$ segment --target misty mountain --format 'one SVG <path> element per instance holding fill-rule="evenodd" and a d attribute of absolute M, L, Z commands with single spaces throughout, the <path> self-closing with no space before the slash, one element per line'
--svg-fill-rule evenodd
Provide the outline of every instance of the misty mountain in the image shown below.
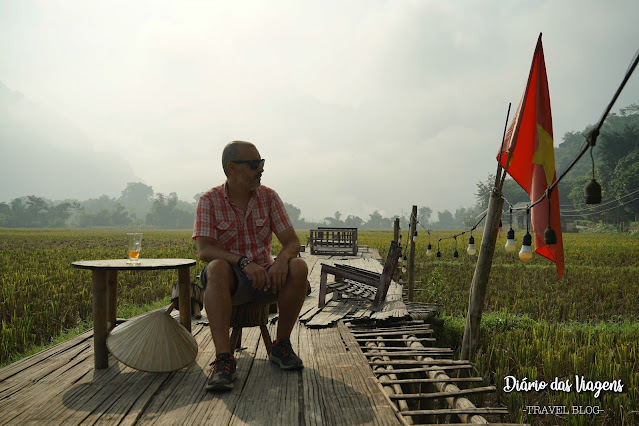
<path fill-rule="evenodd" d="M 100 194 L 118 194 L 128 181 L 137 180 L 129 163 L 123 158 L 114 154 L 97 152 L 91 145 L 91 140 L 69 119 L 56 112 L 51 108 L 33 102 L 21 93 L 10 89 L 0 81 L 0 183 L 0 201 L 7 201 L 26 194 L 42 196 L 52 199 L 63 199 L 70 198 L 85 199 Z"/>

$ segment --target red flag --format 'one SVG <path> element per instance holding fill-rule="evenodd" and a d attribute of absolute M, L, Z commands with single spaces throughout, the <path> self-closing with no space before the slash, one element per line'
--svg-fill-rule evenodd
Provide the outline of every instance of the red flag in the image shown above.
<path fill-rule="evenodd" d="M 541 198 L 556 180 L 551 109 L 542 43 L 540 34 L 536 45 L 527 86 L 515 115 L 507 130 L 502 146 L 497 159 L 507 172 L 530 196 L 531 204 Z M 558 276 L 562 277 L 564 270 L 564 259 L 559 204 L 558 188 L 556 187 L 551 191 L 549 215 L 548 199 L 546 198 L 531 209 L 531 219 L 535 240 L 535 252 L 555 262 Z M 549 225 L 556 232 L 557 244 L 546 245 L 544 241 L 544 231 Z M 509 161 L 508 167 L 505 161 Z"/>

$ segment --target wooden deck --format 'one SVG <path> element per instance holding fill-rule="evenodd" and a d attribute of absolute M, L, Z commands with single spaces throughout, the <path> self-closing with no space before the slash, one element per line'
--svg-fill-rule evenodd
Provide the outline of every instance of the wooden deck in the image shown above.
<path fill-rule="evenodd" d="M 42 352 L 0 369 L 0 424 L 13 425 L 147 424 L 294 425 L 356 424 L 389 425 L 402 424 L 393 405 L 382 391 L 362 352 L 344 341 L 354 342 L 343 335 L 349 331 L 343 327 L 313 329 L 300 325 L 295 327 L 292 337 L 293 346 L 305 363 L 303 371 L 285 372 L 267 360 L 266 352 L 257 327 L 244 329 L 242 343 L 245 348 L 235 354 L 238 360 L 234 391 L 218 394 L 205 391 L 204 386 L 215 352 L 205 316 L 192 322 L 192 331 L 200 349 L 196 361 L 187 368 L 171 373 L 153 374 L 131 369 L 109 356 L 109 369 L 93 370 L 93 335 L 91 330 Z M 317 305 L 317 282 L 312 282 L 315 291 L 307 298 L 307 306 Z M 308 256 L 311 273 L 318 258 Z M 271 324 L 268 329 L 273 337 L 276 326 Z"/>
<path fill-rule="evenodd" d="M 293 347 L 304 361 L 305 367 L 302 371 L 283 371 L 268 361 L 258 327 L 243 329 L 243 349 L 235 353 L 238 362 L 234 389 L 227 393 L 213 393 L 205 391 L 205 384 L 215 352 L 206 316 L 192 322 L 192 332 L 198 344 L 199 351 L 195 362 L 186 368 L 172 373 L 145 373 L 127 367 L 109 355 L 109 369 L 93 370 L 93 332 L 89 331 L 47 350 L 0 369 L 0 425 L 78 425 L 82 424 L 117 425 L 177 424 L 192 425 L 398 425 L 411 423 L 411 419 L 399 414 L 397 397 L 387 383 L 383 388 L 379 378 L 389 379 L 393 366 L 379 366 L 379 361 L 370 361 L 371 342 L 364 343 L 367 334 L 345 326 L 343 321 L 375 323 L 379 319 L 401 320 L 404 324 L 412 320 L 401 300 L 401 286 L 389 292 L 390 300 L 379 313 L 350 301 L 330 301 L 323 312 L 317 309 L 321 263 L 344 263 L 380 271 L 379 254 L 373 249 L 355 257 L 302 255 L 308 264 L 312 292 L 305 302 L 300 317 L 306 324 L 298 322 L 291 336 Z M 468 365 L 431 366 L 441 364 L 422 357 L 403 370 L 427 372 L 472 367 Z M 393 347 L 372 347 L 393 365 L 397 363 Z M 389 345 L 407 331 L 387 332 Z M 275 335 L 276 315 L 272 315 L 268 326 L 271 336 Z M 416 309 L 422 318 L 433 314 L 431 308 Z M 409 350 L 421 354 L 428 349 L 418 348 Z M 431 409 L 418 414 L 438 414 Z M 406 405 L 399 404 L 403 412 L 411 408 Z M 430 378 L 433 382 L 455 381 Z M 443 357 L 451 358 L 444 348 Z M 469 412 L 482 412 L 472 407 Z"/>

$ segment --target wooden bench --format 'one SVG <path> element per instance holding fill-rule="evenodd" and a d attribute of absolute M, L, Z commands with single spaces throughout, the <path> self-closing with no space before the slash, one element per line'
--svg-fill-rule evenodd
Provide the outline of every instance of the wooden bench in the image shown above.
<path fill-rule="evenodd" d="M 396 241 L 391 241 L 387 256 L 384 265 L 382 274 L 346 265 L 338 264 L 332 266 L 323 264 L 321 268 L 320 286 L 318 307 L 323 308 L 326 303 L 326 296 L 328 292 L 332 292 L 334 300 L 341 298 L 344 293 L 351 297 L 369 299 L 373 301 L 373 307 L 376 308 L 385 300 L 389 287 L 401 253 L 401 248 Z M 328 283 L 328 274 L 335 276 L 335 282 Z"/>
<path fill-rule="evenodd" d="M 357 238 L 357 228 L 337 228 L 321 227 L 319 228 L 310 230 L 309 242 L 312 255 L 323 254 L 336 255 L 357 255 L 358 251 Z"/>

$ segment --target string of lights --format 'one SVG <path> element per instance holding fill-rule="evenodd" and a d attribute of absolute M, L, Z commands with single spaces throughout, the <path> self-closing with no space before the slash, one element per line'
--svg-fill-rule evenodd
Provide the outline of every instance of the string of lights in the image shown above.
<path fill-rule="evenodd" d="M 588 205 L 601 203 L 601 186 L 595 181 L 595 165 L 593 151 L 596 141 L 604 122 L 639 61 L 639 48 L 634 56 L 622 81 L 610 102 L 607 106 L 598 123 L 585 137 L 586 139 L 583 147 L 567 167 L 539 199 L 522 207 L 516 208 L 502 195 L 505 202 L 509 205 L 510 223 L 510 228 L 507 235 L 507 242 L 505 248 L 507 252 L 514 252 L 516 248 L 514 231 L 512 227 L 512 211 L 526 211 L 526 233 L 523 238 L 519 258 L 526 262 L 532 260 L 532 237 L 529 231 L 531 209 L 545 199 L 549 199 L 552 192 L 558 184 L 576 164 L 586 152 L 590 149 L 592 168 L 592 178 L 585 188 L 585 203 Z M 440 244 L 442 240 L 455 239 L 454 257 L 459 257 L 456 238 L 470 232 L 469 245 L 467 251 L 471 256 L 476 254 L 472 233 L 486 217 L 488 211 L 485 211 L 477 223 L 469 230 L 438 239 L 436 256 L 441 258 Z M 499 161 L 495 182 L 496 186 L 502 187 L 505 179 L 512 152 L 508 150 L 508 156 L 506 162 L 506 167 L 502 170 Z M 556 234 L 549 224 L 543 236 L 546 244 L 556 244 Z M 432 256 L 432 248 L 430 240 L 431 230 L 424 227 L 411 212 L 411 218 L 427 232 L 429 237 L 427 252 L 427 256 Z M 503 152 L 503 147 L 511 105 L 509 102 L 507 118 L 500 152 Z M 604 205 L 608 204 L 639 192 L 638 189 Z M 601 213 L 619 207 L 618 205 L 605 210 L 583 214 L 584 215 Z M 414 232 L 413 241 L 417 240 L 417 231 Z M 638 200 L 638 197 L 626 202 L 629 203 Z M 551 207 L 548 202 L 549 216 Z M 582 216 L 580 215 L 561 215 L 566 216 Z M 406 253 L 403 259 L 406 264 Z M 410 235 L 406 234 L 409 241 Z M 406 270 L 405 265 L 402 270 Z"/>
<path fill-rule="evenodd" d="M 457 249 L 457 238 L 467 233 L 471 234 L 469 238 L 469 245 L 467 249 L 467 253 L 472 256 L 476 254 L 476 249 L 474 245 L 474 238 L 471 233 L 480 225 L 487 215 L 487 210 L 481 214 L 481 218 L 469 229 L 450 236 L 444 237 L 439 238 L 438 241 L 436 257 L 441 257 L 440 244 L 441 241 L 449 239 L 455 239 L 455 248 L 453 253 L 454 257 L 459 257 Z M 427 251 L 427 256 L 432 256 L 432 246 L 430 240 L 431 230 L 424 227 L 424 225 L 416 219 L 416 224 L 418 224 L 427 232 L 429 237 Z M 415 235 L 413 237 L 415 240 L 417 237 L 417 231 L 415 231 Z M 411 219 L 412 221 L 412 214 Z"/>
<path fill-rule="evenodd" d="M 569 165 L 556 180 L 552 185 L 548 187 L 546 193 L 530 205 L 530 209 L 539 203 L 549 196 L 551 192 L 581 158 L 590 147 L 590 153 L 592 164 L 592 179 L 587 185 L 585 191 L 585 200 L 586 204 L 599 204 L 601 201 L 601 186 L 595 181 L 595 174 L 594 157 L 592 151 L 596 143 L 597 138 L 603 125 L 605 120 L 627 82 L 634 71 L 639 61 L 639 49 L 638 49 L 621 83 L 601 117 L 596 127 L 590 132 L 586 138 L 585 145 Z"/>

